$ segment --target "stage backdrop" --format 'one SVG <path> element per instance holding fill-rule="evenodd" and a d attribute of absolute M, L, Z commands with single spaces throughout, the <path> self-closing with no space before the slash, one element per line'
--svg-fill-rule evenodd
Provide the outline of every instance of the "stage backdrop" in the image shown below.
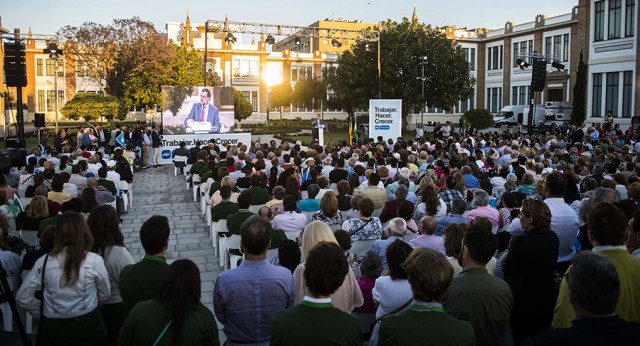
<path fill-rule="evenodd" d="M 195 141 L 200 141 L 202 146 L 207 144 L 212 138 L 222 151 L 226 151 L 226 145 L 237 145 L 244 144 L 250 147 L 251 143 L 251 133 L 227 133 L 225 134 L 219 133 L 217 134 L 196 134 L 174 135 L 163 135 L 160 164 L 171 163 L 173 158 L 173 150 L 179 147 L 179 142 L 184 141 L 189 149 L 195 146 Z"/>
<path fill-rule="evenodd" d="M 194 86 L 190 87 L 180 86 L 162 86 L 162 119 L 163 133 L 171 135 L 186 134 L 219 133 L 224 133 L 233 132 L 234 122 L 234 99 L 233 88 L 229 87 L 210 87 Z M 199 118 L 202 110 L 201 102 L 206 102 L 208 104 L 205 121 L 196 120 L 194 125 L 193 117 Z M 201 95 L 209 95 L 208 100 L 201 99 Z M 217 122 L 213 122 L 214 114 L 217 114 Z"/>
<path fill-rule="evenodd" d="M 369 137 L 375 139 L 379 136 L 382 136 L 385 140 L 392 138 L 394 141 L 401 136 L 402 124 L 402 99 L 370 99 L 369 110 Z"/>

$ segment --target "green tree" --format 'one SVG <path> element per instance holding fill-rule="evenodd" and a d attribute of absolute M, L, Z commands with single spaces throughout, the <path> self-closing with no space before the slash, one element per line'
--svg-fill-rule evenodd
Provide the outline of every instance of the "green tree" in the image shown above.
<path fill-rule="evenodd" d="M 380 33 L 381 97 L 389 99 L 403 99 L 403 113 L 405 117 L 411 112 L 418 112 L 423 105 L 449 110 L 453 108 L 458 101 L 470 98 L 473 94 L 475 79 L 470 76 L 469 65 L 460 46 L 448 39 L 442 31 L 403 17 L 401 23 L 390 20 L 384 22 Z M 352 46 L 350 52 L 346 52 L 338 59 L 335 73 L 326 73 L 327 84 L 335 96 L 330 94 L 329 100 L 349 113 L 360 107 L 367 108 L 369 99 L 378 97 L 378 89 L 377 50 L 363 42 L 358 42 Z M 418 62 L 418 57 L 427 57 L 425 68 L 425 94 L 421 97 L 421 83 L 418 79 L 421 75 L 421 66 Z"/>
<path fill-rule="evenodd" d="M 239 121 L 241 121 L 247 118 L 252 115 L 253 109 L 253 105 L 246 99 L 242 93 L 234 88 L 234 118 Z"/>
<path fill-rule="evenodd" d="M 477 109 L 472 109 L 466 112 L 462 115 L 460 120 L 464 123 L 464 126 L 470 125 L 477 130 L 485 129 L 493 126 L 493 116 L 487 109 L 475 108 Z"/>
<path fill-rule="evenodd" d="M 275 85 L 271 88 L 271 92 L 269 96 L 269 106 L 273 108 L 280 108 L 280 115 L 282 118 L 282 108 L 288 106 L 292 103 L 293 97 L 293 90 L 289 82 L 283 82 L 282 83 Z"/>
<path fill-rule="evenodd" d="M 326 98 L 326 87 L 324 82 L 318 78 L 306 78 L 296 82 L 295 88 L 293 89 L 292 98 L 293 104 L 298 107 L 308 109 L 321 109 L 323 106 L 323 102 Z"/>
<path fill-rule="evenodd" d="M 65 104 L 60 110 L 63 116 L 72 120 L 78 120 L 83 118 L 88 122 L 93 121 L 102 117 L 110 120 L 115 119 L 123 120 L 126 118 L 127 110 L 123 103 L 113 96 L 105 96 L 93 93 L 79 93 L 74 96 L 74 98 Z"/>
<path fill-rule="evenodd" d="M 580 56 L 573 93 L 573 109 L 571 118 L 573 125 L 581 125 L 586 119 L 586 99 L 588 71 L 588 67 L 583 58 L 583 53 L 581 50 Z"/>

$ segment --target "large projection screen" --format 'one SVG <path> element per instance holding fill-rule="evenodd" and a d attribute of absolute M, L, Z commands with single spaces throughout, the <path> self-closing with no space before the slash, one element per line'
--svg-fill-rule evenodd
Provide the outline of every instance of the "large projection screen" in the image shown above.
<path fill-rule="evenodd" d="M 175 86 L 162 86 L 162 113 L 163 135 L 223 133 L 233 132 L 234 124 L 234 102 L 233 89 L 229 87 Z"/>

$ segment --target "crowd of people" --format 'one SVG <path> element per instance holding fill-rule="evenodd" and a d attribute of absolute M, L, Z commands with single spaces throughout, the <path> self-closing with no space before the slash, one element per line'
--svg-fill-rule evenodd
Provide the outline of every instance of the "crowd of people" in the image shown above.
<path fill-rule="evenodd" d="M 25 219 L 48 221 L 53 208 L 54 226 L 40 236 L 54 233 L 48 251 L 42 251 L 17 294 L 19 304 L 36 316 L 43 316 L 43 334 L 57 340 L 71 329 L 82 328 L 66 344 L 218 344 L 214 315 L 222 325 L 228 345 L 327 345 L 361 345 L 364 339 L 371 345 L 410 345 L 428 343 L 447 345 L 578 345 L 640 344 L 640 162 L 635 162 L 640 146 L 632 131 L 622 132 L 618 126 L 571 126 L 566 124 L 535 135 L 508 132 L 457 132 L 449 127 L 434 134 L 434 138 L 398 139 L 371 138 L 352 143 L 301 144 L 251 143 L 221 148 L 214 143 L 200 143 L 189 149 L 182 143 L 175 153 L 187 156 L 187 181 L 204 193 L 212 221 L 226 220 L 227 229 L 218 236 L 240 235 L 243 259 L 237 268 L 222 272 L 215 281 L 213 314 L 200 303 L 200 279 L 197 267 L 187 259 L 167 264 L 165 258 L 170 230 L 165 216 L 152 216 L 139 231 L 146 257 L 135 265 L 123 245 L 116 211 L 106 212 L 98 202 L 98 192 L 111 192 L 104 182 L 89 195 L 96 200 L 85 222 L 83 198 L 58 203 L 59 195 L 46 196 L 65 188 L 64 166 L 33 175 L 43 198 L 33 199 Z M 82 161 L 72 164 L 70 176 L 84 176 L 102 162 L 100 149 L 89 156 L 85 171 Z M 110 160 L 96 172 L 107 181 L 111 159 L 131 171 L 132 162 L 120 150 L 114 150 Z M 0 196 L 9 204 L 11 191 L 0 177 Z M 370 318 L 371 327 L 362 328 L 362 319 Z"/>

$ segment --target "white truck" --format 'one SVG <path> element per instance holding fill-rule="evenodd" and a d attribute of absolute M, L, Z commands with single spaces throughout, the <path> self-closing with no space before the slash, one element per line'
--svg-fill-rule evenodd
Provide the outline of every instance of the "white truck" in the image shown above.
<path fill-rule="evenodd" d="M 544 129 L 554 123 L 558 125 L 565 121 L 570 121 L 572 108 L 570 103 L 564 102 L 546 102 L 545 105 L 534 105 L 534 115 L 532 120 L 532 124 L 534 128 Z M 509 105 L 502 108 L 494 117 L 494 126 L 499 127 L 503 125 L 511 126 L 516 125 L 527 127 L 530 109 L 530 105 Z"/>

